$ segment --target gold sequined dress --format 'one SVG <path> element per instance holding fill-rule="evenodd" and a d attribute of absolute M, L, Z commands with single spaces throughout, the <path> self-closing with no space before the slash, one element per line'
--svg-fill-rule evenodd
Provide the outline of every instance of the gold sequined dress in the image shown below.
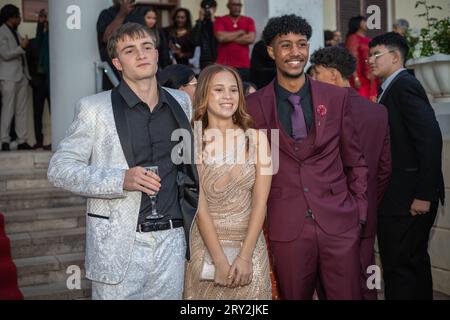
<path fill-rule="evenodd" d="M 247 161 L 243 164 L 205 164 L 199 169 L 201 178 L 200 182 L 205 194 L 209 213 L 212 217 L 215 225 L 219 240 L 234 240 L 241 241 L 245 239 L 251 211 L 253 186 L 255 182 L 256 166 Z M 191 259 L 186 268 L 184 299 L 203 300 L 217 299 L 234 300 L 270 300 L 272 296 L 272 290 L 269 272 L 269 262 L 265 239 L 262 232 L 257 242 L 252 259 L 253 263 L 253 275 L 251 284 L 240 288 L 215 287 L 213 281 L 200 281 L 200 275 L 203 258 L 206 248 L 197 226 L 194 221 L 191 238 Z"/>

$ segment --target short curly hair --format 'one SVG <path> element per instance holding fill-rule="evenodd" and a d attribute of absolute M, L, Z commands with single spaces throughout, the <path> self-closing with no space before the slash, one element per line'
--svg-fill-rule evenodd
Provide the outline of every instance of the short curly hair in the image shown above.
<path fill-rule="evenodd" d="M 351 75 L 355 72 L 356 68 L 356 60 L 354 56 L 346 49 L 341 47 L 333 46 L 319 49 L 314 52 L 311 56 L 310 60 L 313 65 L 320 65 L 324 67 L 329 67 L 337 69 L 341 74 L 344 79 L 349 79 Z"/>
<path fill-rule="evenodd" d="M 290 15 L 285 15 L 271 18 L 264 29 L 262 37 L 263 37 L 263 40 L 267 46 L 271 45 L 273 41 L 277 36 L 281 35 L 285 35 L 289 33 L 300 34 L 305 35 L 309 41 L 312 35 L 312 28 L 310 24 L 303 18 L 294 14 Z"/>

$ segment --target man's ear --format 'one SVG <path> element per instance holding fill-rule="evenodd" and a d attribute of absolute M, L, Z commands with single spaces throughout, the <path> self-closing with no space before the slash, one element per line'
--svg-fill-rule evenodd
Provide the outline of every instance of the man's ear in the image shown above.
<path fill-rule="evenodd" d="M 340 71 L 335 68 L 331 68 L 331 69 L 333 76 L 333 80 L 335 83 L 335 84 L 339 86 L 341 83 L 345 81 L 345 79 L 341 73 Z"/>
<path fill-rule="evenodd" d="M 117 70 L 122 72 L 123 70 L 122 66 L 118 58 L 114 58 L 113 57 L 112 62 L 114 66 Z"/>
<path fill-rule="evenodd" d="M 329 68 L 330 71 L 332 75 L 332 80 L 334 81 L 338 80 L 340 74 L 337 69 L 333 68 Z"/>
<path fill-rule="evenodd" d="M 402 57 L 401 53 L 397 50 L 396 50 L 393 52 L 394 54 L 393 64 L 395 64 L 399 62 L 403 64 L 402 61 Z"/>
<path fill-rule="evenodd" d="M 273 47 L 271 46 L 267 46 L 266 49 L 267 47 L 267 51 L 270 57 L 274 60 L 275 60 L 275 56 Z"/>

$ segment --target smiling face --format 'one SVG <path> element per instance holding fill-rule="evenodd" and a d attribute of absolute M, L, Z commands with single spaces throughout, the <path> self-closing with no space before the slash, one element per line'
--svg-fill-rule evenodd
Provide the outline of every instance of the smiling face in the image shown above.
<path fill-rule="evenodd" d="M 141 37 L 134 39 L 127 37 L 117 43 L 116 56 L 112 61 L 117 70 L 121 71 L 124 78 L 134 82 L 137 81 L 153 78 L 157 72 L 158 64 L 158 52 L 155 46 L 155 41 L 149 34 L 144 37 Z"/>
<path fill-rule="evenodd" d="M 285 35 L 279 35 L 273 40 L 272 45 L 268 47 L 268 53 L 275 61 L 279 76 L 286 78 L 299 78 L 303 75 L 305 67 L 309 58 L 309 45 L 306 35 L 289 33 Z"/>
<path fill-rule="evenodd" d="M 214 118 L 222 120 L 230 120 L 238 108 L 240 95 L 237 81 L 235 77 L 232 73 L 223 70 L 215 75 L 209 85 L 208 100 L 208 107 L 207 107 L 209 122 Z"/>

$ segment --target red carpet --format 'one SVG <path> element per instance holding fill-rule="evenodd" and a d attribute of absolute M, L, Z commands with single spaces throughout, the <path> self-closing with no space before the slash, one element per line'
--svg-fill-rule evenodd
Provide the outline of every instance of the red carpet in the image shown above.
<path fill-rule="evenodd" d="M 0 212 L 0 300 L 22 300 L 23 296 L 18 288 L 16 267 L 11 257 L 10 242 L 8 238 L 5 233 L 4 217 Z"/>

